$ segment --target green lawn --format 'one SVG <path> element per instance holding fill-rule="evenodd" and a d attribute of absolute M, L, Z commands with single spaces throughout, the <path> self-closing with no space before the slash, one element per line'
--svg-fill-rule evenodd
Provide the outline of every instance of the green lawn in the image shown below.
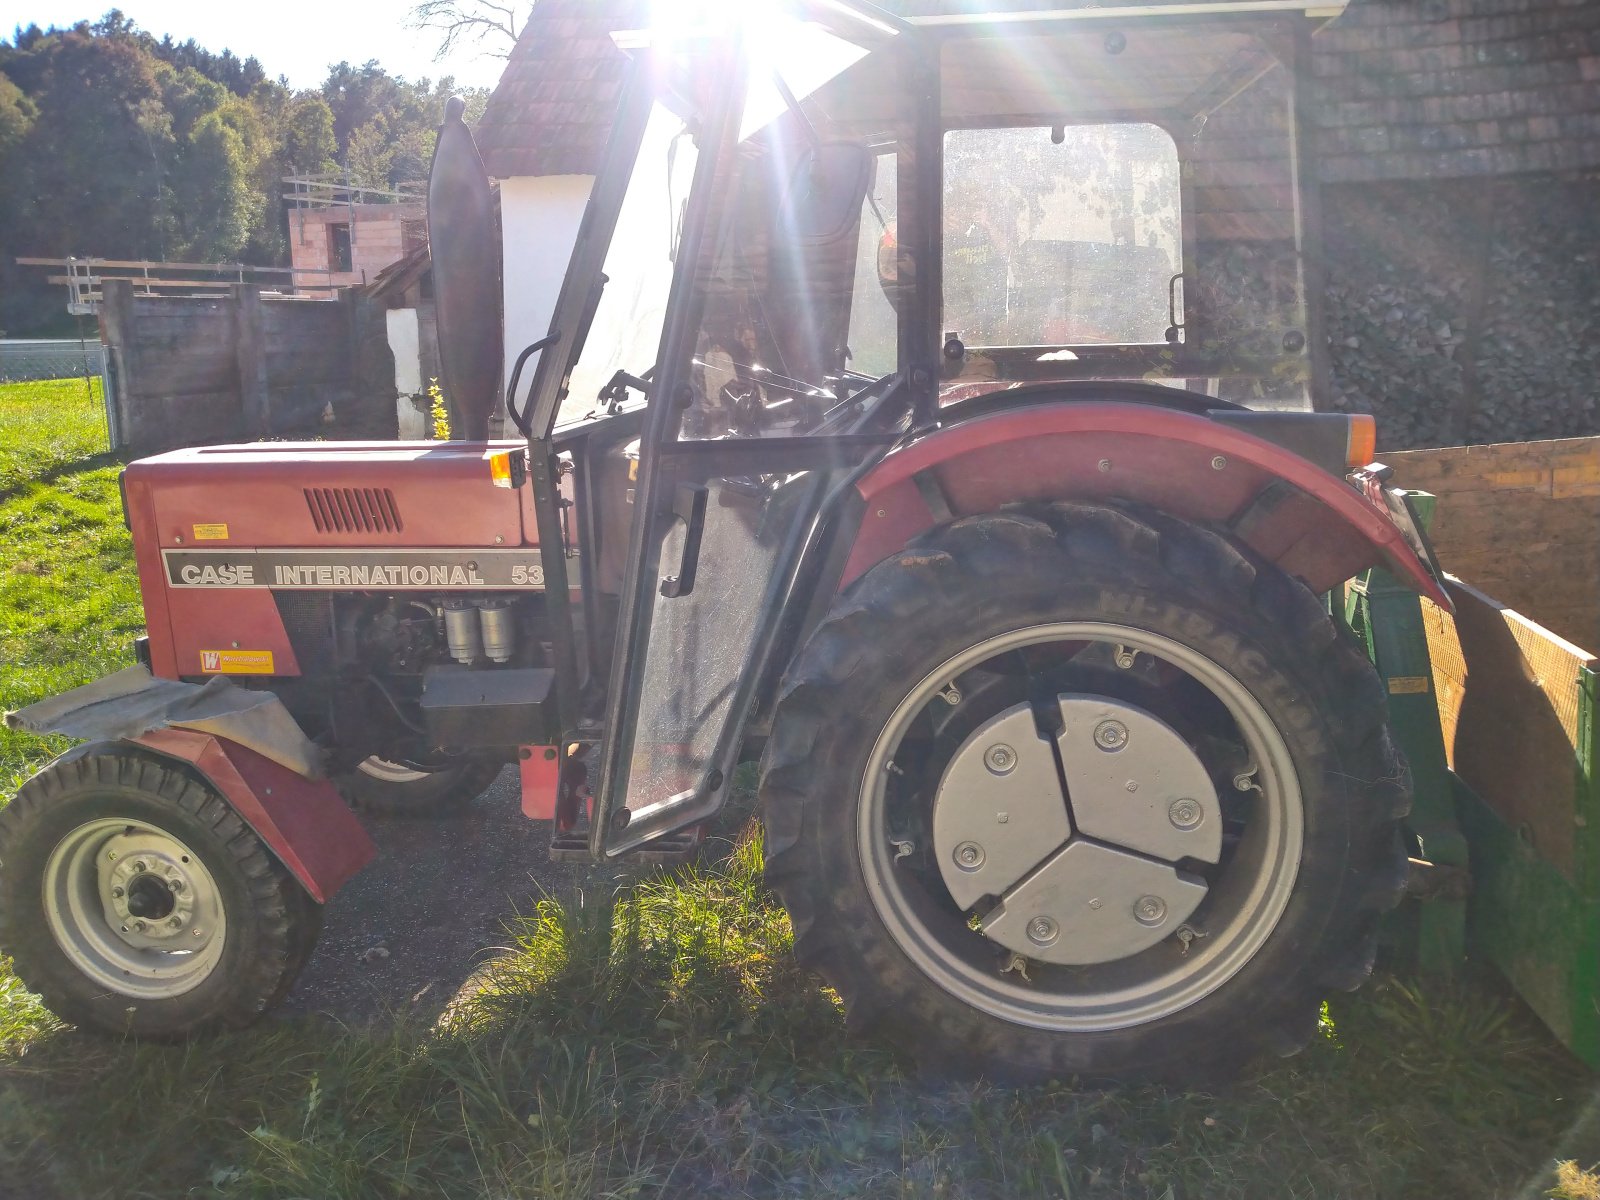
<path fill-rule="evenodd" d="M 977 1197 L 1490 1197 L 1543 1194 L 1554 1160 L 1594 1150 L 1562 1143 L 1593 1085 L 1520 1010 L 1486 985 L 1456 990 L 1388 978 L 1336 1004 L 1307 1052 L 1215 1093 L 1057 1084 L 1023 1091 L 923 1083 L 847 1035 L 834 997 L 789 961 L 789 923 L 760 882 L 758 830 L 730 838 L 718 863 L 639 884 L 612 910 L 529 902 L 525 919 L 508 918 L 508 952 L 488 973 L 483 989 L 434 1028 L 400 1024 L 352 1030 L 319 1020 L 270 1021 L 247 1033 L 174 1047 L 99 1040 L 57 1026 L 16 981 L 0 971 L 0 1195 L 79 1197 L 401 1197 L 818 1196 Z M 123 665 L 140 619 L 111 463 L 98 459 L 100 413 L 69 385 L 0 386 L 0 460 L 12 474 L 1 490 L 0 704 L 14 705 Z M 4 735 L 2 794 L 53 751 L 43 741 Z M 1562 1195 L 1594 1195 L 1595 1178 L 1569 1168 Z"/>
<path fill-rule="evenodd" d="M 127 532 L 122 526 L 117 481 L 120 464 L 108 454 L 98 379 L 89 395 L 81 379 L 0 386 L 0 636 L 0 708 L 13 708 L 74 686 L 131 663 L 131 640 L 144 630 Z M 8 796 L 37 767 L 66 744 L 0 730 L 0 791 Z"/>

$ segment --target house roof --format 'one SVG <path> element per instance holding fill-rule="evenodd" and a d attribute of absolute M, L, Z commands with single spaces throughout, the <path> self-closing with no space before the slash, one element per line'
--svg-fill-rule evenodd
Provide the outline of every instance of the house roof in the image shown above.
<path fill-rule="evenodd" d="M 1318 166 L 1327 181 L 1493 176 L 1541 170 L 1600 166 L 1600 4 L 1565 0 L 1352 0 L 1345 12 L 1313 39 L 1314 118 L 1322 133 Z M 478 143 L 491 176 L 594 174 L 598 169 L 620 95 L 624 58 L 609 38 L 613 30 L 637 27 L 647 20 L 648 0 L 539 0 L 477 130 Z M 913 18 L 979 12 L 1152 6 L 1165 0 L 878 0 L 882 7 Z"/>
<path fill-rule="evenodd" d="M 401 295 L 431 270 L 431 252 L 428 244 L 424 242 L 381 270 L 376 277 L 361 289 L 370 297 L 376 300 L 387 300 Z"/>
<path fill-rule="evenodd" d="M 1320 175 L 1329 182 L 1480 177 L 1600 166 L 1600 4 L 1553 0 L 1356 0 L 1340 20 L 1315 37 L 1313 100 L 1320 134 L 1318 150 Z"/>
<path fill-rule="evenodd" d="M 495 178 L 597 173 L 620 96 L 625 58 L 611 40 L 612 31 L 640 27 L 648 18 L 648 0 L 538 0 L 474 134 L 489 175 Z"/>

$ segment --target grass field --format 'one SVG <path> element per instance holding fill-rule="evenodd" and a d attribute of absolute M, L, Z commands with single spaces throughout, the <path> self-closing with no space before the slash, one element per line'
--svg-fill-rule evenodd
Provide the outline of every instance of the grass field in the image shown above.
<path fill-rule="evenodd" d="M 1520 1009 L 1486 986 L 1456 989 L 1389 977 L 1335 1004 L 1307 1052 L 1211 1094 L 1150 1087 L 1088 1088 L 1071 1080 L 1024 1091 L 919 1082 L 881 1052 L 847 1037 L 835 998 L 790 962 L 788 921 L 759 881 L 759 830 L 734 828 L 715 864 L 640 883 L 611 906 L 572 909 L 530 898 L 522 918 L 508 914 L 507 952 L 485 972 L 482 988 L 433 1027 L 398 1022 L 351 1030 L 324 1020 L 269 1021 L 246 1033 L 174 1047 L 103 1041 L 58 1026 L 16 980 L 0 971 L 0 1197 L 497 1197 L 747 1196 L 1048 1197 L 1407 1197 L 1596 1196 L 1596 1179 L 1573 1166 L 1557 1185 L 1553 1166 L 1595 1148 L 1566 1137 L 1593 1085 Z M 112 464 L 99 456 L 98 410 L 68 385 L 0 386 L 0 613 L 0 704 L 11 706 L 123 665 L 139 619 Z M 2 734 L 0 800 L 55 747 Z"/>

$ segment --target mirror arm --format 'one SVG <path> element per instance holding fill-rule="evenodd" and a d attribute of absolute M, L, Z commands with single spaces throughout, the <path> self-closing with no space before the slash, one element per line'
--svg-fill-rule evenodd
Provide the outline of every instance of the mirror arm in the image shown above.
<path fill-rule="evenodd" d="M 783 78 L 780 71 L 775 68 L 772 73 L 773 82 L 785 105 L 798 121 L 814 155 L 820 156 L 823 145 L 820 133 L 804 111 L 800 103 Z"/>

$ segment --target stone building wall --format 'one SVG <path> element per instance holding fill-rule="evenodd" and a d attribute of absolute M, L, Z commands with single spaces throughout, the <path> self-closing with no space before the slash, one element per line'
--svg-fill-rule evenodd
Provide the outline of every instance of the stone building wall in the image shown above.
<path fill-rule="evenodd" d="M 1593 435 L 1600 431 L 1600 171 L 1476 180 L 1347 184 L 1324 188 L 1333 408 L 1373 412 L 1378 417 L 1381 447 L 1392 449 Z"/>

